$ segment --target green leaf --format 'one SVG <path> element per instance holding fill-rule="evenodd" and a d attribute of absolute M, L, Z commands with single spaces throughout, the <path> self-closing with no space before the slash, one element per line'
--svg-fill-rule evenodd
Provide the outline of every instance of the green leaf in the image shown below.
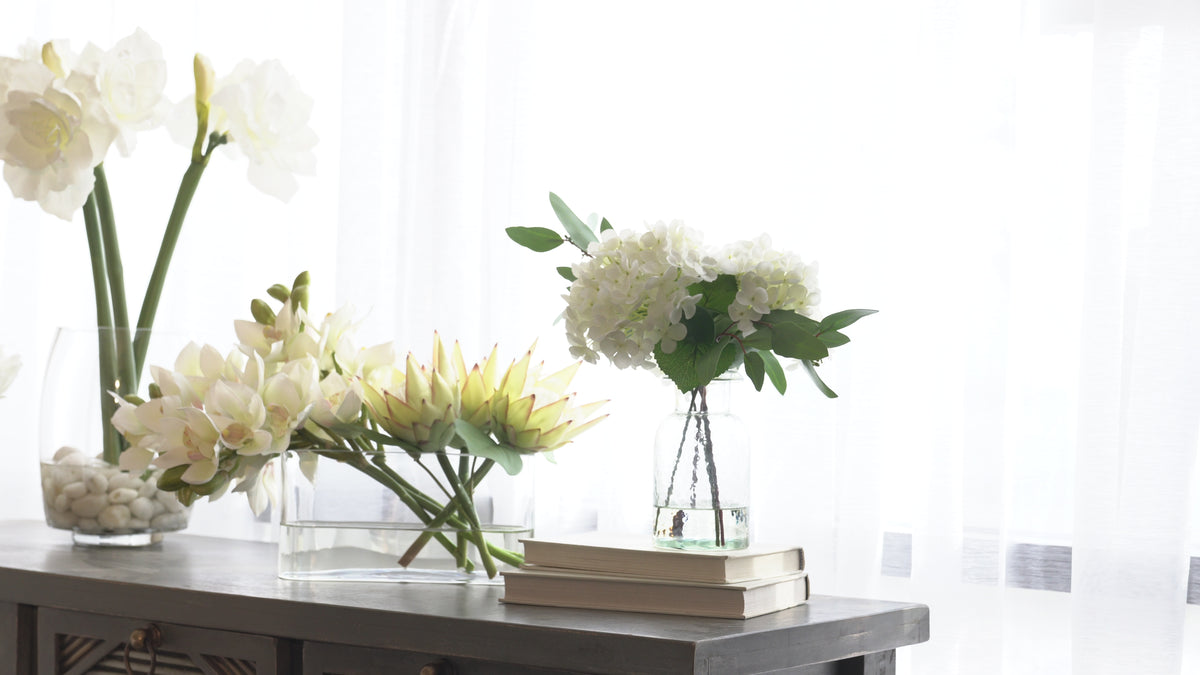
<path fill-rule="evenodd" d="M 159 478 L 157 482 L 157 487 L 161 490 L 171 492 L 175 492 L 189 486 L 181 478 L 184 472 L 188 469 L 190 465 L 182 464 L 165 470 Z"/>
<path fill-rule="evenodd" d="M 756 326 L 755 332 L 742 338 L 742 344 L 744 348 L 770 350 L 773 332 L 771 327 L 764 325 Z"/>
<path fill-rule="evenodd" d="M 688 331 L 684 341 L 697 345 L 710 345 L 714 343 L 716 332 L 712 313 L 702 307 L 697 307 L 695 312 L 691 318 L 685 318 L 681 321 Z"/>
<path fill-rule="evenodd" d="M 820 328 L 821 332 L 832 330 L 836 331 L 851 325 L 861 318 L 878 312 L 877 310 L 865 309 L 852 309 L 850 310 L 843 310 L 827 316 L 820 323 Z"/>
<path fill-rule="evenodd" d="M 602 218 L 600 226 L 600 232 L 602 233 L 606 231 L 614 229 L 613 227 L 606 218 Z"/>
<path fill-rule="evenodd" d="M 505 229 L 510 239 L 519 244 L 536 252 L 544 252 L 552 250 L 564 243 L 563 237 L 555 231 L 541 227 L 533 227 L 513 226 Z"/>
<path fill-rule="evenodd" d="M 579 217 L 552 191 L 549 195 L 552 208 L 571 239 L 580 249 L 586 249 L 590 243 L 597 241 L 597 237 Z"/>
<path fill-rule="evenodd" d="M 830 348 L 841 346 L 850 342 L 850 338 L 844 334 L 834 330 L 833 331 L 823 332 L 817 336 L 820 341 Z"/>
<path fill-rule="evenodd" d="M 807 332 L 798 325 L 785 323 L 774 327 L 772 338 L 772 350 L 776 355 L 792 358 L 808 360 L 817 360 L 828 356 L 828 347 L 817 338 Z"/>
<path fill-rule="evenodd" d="M 491 436 L 461 419 L 456 419 L 454 427 L 459 436 L 466 444 L 468 450 L 471 454 L 495 461 L 510 475 L 517 475 L 522 470 L 523 462 L 521 454 L 509 446 L 497 443 Z"/>
<path fill-rule="evenodd" d="M 577 279 L 576 278 L 570 266 L 560 266 L 555 268 L 559 275 L 568 281 L 573 282 Z"/>
<path fill-rule="evenodd" d="M 705 307 L 719 313 L 725 313 L 734 300 L 738 291 L 737 280 L 733 275 L 721 274 L 711 281 L 701 281 L 689 285 L 687 289 L 690 295 L 702 294 L 703 296 L 697 305 Z"/>
<path fill-rule="evenodd" d="M 761 317 L 761 321 L 773 326 L 784 324 L 799 326 L 803 328 L 809 333 L 815 335 L 819 330 L 820 325 L 817 321 L 791 310 L 780 310 L 776 309 Z"/>
<path fill-rule="evenodd" d="M 786 377 L 783 369 L 779 362 L 773 353 L 765 350 L 757 352 L 762 359 L 764 364 L 764 369 L 768 377 L 777 390 L 781 395 L 785 393 L 787 386 Z"/>
<path fill-rule="evenodd" d="M 759 352 L 751 351 L 745 355 L 744 362 L 744 370 L 757 391 L 761 391 L 764 381 L 765 374 L 763 360 Z"/>
<path fill-rule="evenodd" d="M 669 354 L 663 351 L 660 344 L 655 346 L 653 353 L 656 364 L 681 392 L 688 392 L 700 386 L 696 377 L 695 365 L 696 353 L 699 346 L 686 342 L 676 344 L 676 349 Z"/>
<path fill-rule="evenodd" d="M 804 367 L 819 390 L 826 396 L 830 398 L 837 398 L 837 394 L 825 384 L 816 372 L 813 362 L 809 360 L 802 361 Z"/>

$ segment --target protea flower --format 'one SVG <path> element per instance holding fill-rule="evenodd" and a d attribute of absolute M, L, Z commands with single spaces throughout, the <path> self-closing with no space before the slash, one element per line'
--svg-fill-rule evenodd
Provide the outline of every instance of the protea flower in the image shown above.
<path fill-rule="evenodd" d="M 377 370 L 363 388 L 365 400 L 375 419 L 391 435 L 424 451 L 442 450 L 454 436 L 454 423 L 460 412 L 460 395 L 452 374 L 449 380 L 435 367 L 421 366 L 410 352 L 407 359 L 405 372 L 401 374 L 395 367 L 386 375 Z M 448 359 L 444 371 L 451 374 Z"/>
<path fill-rule="evenodd" d="M 523 454 L 553 450 L 569 442 L 576 436 L 608 416 L 591 417 L 608 401 L 600 401 L 577 406 L 573 405 L 574 394 L 563 394 L 580 365 L 579 361 L 546 377 L 540 376 L 543 364 L 530 368 L 533 350 L 532 346 L 522 359 L 513 363 L 503 375 L 491 402 L 492 432 L 499 442 L 507 444 Z"/>

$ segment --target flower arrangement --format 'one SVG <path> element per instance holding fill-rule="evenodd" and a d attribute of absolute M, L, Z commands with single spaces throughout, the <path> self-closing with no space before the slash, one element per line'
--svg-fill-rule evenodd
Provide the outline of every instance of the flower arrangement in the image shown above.
<path fill-rule="evenodd" d="M 781 395 L 788 383 L 780 358 L 799 361 L 819 390 L 828 397 L 837 396 L 815 370 L 832 349 L 850 342 L 842 330 L 876 310 L 854 309 L 836 312 L 818 320 L 811 317 L 820 301 L 816 265 L 804 263 L 796 254 L 773 249 L 768 235 L 719 247 L 706 246 L 700 233 L 677 221 L 618 231 L 605 219 L 600 219 L 597 231 L 580 219 L 557 195 L 550 193 L 551 204 L 566 234 L 542 227 L 509 227 L 506 234 L 515 242 L 536 252 L 552 251 L 566 242 L 577 248 L 582 258 L 570 265 L 557 267 L 559 274 L 570 283 L 562 315 L 571 353 L 594 364 L 602 356 L 618 368 L 658 369 L 690 398 L 687 420 L 671 472 L 673 476 L 685 457 L 683 448 L 694 443 L 693 468 L 703 463 L 710 478 L 710 506 L 717 514 L 713 542 L 723 548 L 725 541 L 712 439 L 707 422 L 707 387 L 715 378 L 742 369 L 758 391 L 768 379 Z M 699 475 L 693 471 L 692 495 Z"/>
<path fill-rule="evenodd" d="M 307 314 L 308 273 L 303 273 L 290 286 L 274 285 L 267 292 L 282 305 L 275 311 L 265 299 L 251 302 L 253 321 L 235 321 L 238 347 L 223 357 L 214 347 L 190 344 L 178 357 L 173 370 L 152 366 L 151 400 L 120 396 L 113 422 L 131 446 L 120 458 L 122 468 L 137 472 L 153 464 L 166 470 L 157 484 L 187 505 L 202 495 L 214 500 L 229 490 L 246 493 L 254 512 L 261 512 L 273 497 L 268 468 L 285 451 L 298 452 L 310 473 L 320 457 L 345 463 L 386 486 L 423 522 L 425 531 L 400 562 L 405 565 L 431 538 L 457 555 L 460 566 L 469 566 L 465 548 L 437 531 L 445 527 L 476 548 L 489 577 L 496 576 L 495 559 L 519 566 L 522 556 L 485 540 L 473 501 L 473 490 L 496 464 L 513 476 L 523 469 L 525 455 L 551 453 L 607 417 L 596 413 L 605 401 L 578 405 L 565 391 L 580 363 L 549 374 L 533 361 L 533 348 L 502 371 L 496 350 L 469 367 L 457 342 L 450 350 L 435 332 L 432 359 L 424 363 L 411 353 L 399 360 L 391 343 L 360 349 L 354 341 L 353 307 L 346 306 L 315 324 Z M 383 454 L 387 447 L 399 448 L 437 479 L 442 495 L 427 495 L 399 476 Z M 470 458 L 465 464 L 452 462 L 446 449 L 466 450 Z"/>
<path fill-rule="evenodd" d="M 160 46 L 140 29 L 105 50 L 90 43 L 77 54 L 62 40 L 26 46 L 18 58 L 0 57 L 0 160 L 4 165 L 4 178 L 17 198 L 37 202 L 44 211 L 69 222 L 82 210 L 89 249 L 100 339 L 100 392 L 106 420 L 115 409 L 105 390 L 114 387 L 126 395 L 136 391 L 169 265 L 189 206 L 213 153 L 218 147 L 249 157 L 248 180 L 259 189 L 285 200 L 296 191 L 295 172 L 311 173 L 315 136 L 307 124 L 312 102 L 276 61 L 240 63 L 228 76 L 218 79 L 209 61 L 199 54 L 193 59 L 194 94 L 175 105 L 164 95 L 167 73 Z M 170 116 L 176 119 L 174 136 L 192 149 L 135 323 L 131 323 L 112 199 L 103 165 L 114 145 L 123 157 L 132 154 L 139 133 L 162 125 Z M 106 428 L 103 459 L 114 465 L 122 449 L 116 433 Z"/>

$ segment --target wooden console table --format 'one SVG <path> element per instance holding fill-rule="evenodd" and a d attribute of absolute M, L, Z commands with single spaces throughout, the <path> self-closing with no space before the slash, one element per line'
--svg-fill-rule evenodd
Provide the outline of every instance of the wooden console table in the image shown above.
<path fill-rule="evenodd" d="M 886 675 L 895 671 L 895 649 L 929 639 L 928 607 L 922 605 L 814 595 L 808 605 L 744 621 L 503 605 L 503 587 L 290 582 L 275 578 L 275 545 L 180 534 L 168 535 L 163 543 L 144 550 L 74 549 L 67 533 L 25 521 L 0 523 L 0 674 L 149 673 L 152 659 L 161 673 L 355 675 L 373 673 L 469 674 L 484 673 L 737 673 L 784 672 L 808 675 Z"/>

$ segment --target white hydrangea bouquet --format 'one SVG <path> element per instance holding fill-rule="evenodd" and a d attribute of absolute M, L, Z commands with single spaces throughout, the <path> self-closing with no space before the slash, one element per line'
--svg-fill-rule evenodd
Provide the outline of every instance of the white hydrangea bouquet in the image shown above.
<path fill-rule="evenodd" d="M 238 347 L 223 357 L 213 346 L 188 345 L 171 370 L 152 366 L 151 400 L 120 396 L 113 422 L 131 446 L 121 457 L 121 468 L 139 472 L 152 464 L 166 469 L 157 485 L 188 505 L 201 495 L 214 500 L 229 490 L 246 493 L 253 510 L 259 514 L 274 497 L 274 467 L 283 451 L 299 452 L 310 480 L 320 458 L 342 462 L 390 489 L 421 522 L 425 530 L 400 560 L 404 566 L 432 539 L 456 555 L 460 570 L 472 568 L 464 542 L 474 547 L 490 579 L 496 575 L 495 559 L 515 567 L 523 556 L 486 540 L 473 501 L 474 490 L 497 463 L 512 476 L 522 471 L 524 456 L 551 453 L 607 417 L 596 413 L 605 401 L 577 405 L 573 394 L 564 393 L 580 363 L 547 374 L 533 359 L 533 348 L 502 371 L 496 351 L 469 367 L 457 342 L 449 351 L 435 332 L 432 360 L 424 364 L 411 353 L 399 360 L 391 343 L 360 349 L 354 341 L 353 307 L 346 306 L 315 324 L 307 313 L 308 274 L 304 273 L 289 287 L 275 284 L 267 292 L 282 305 L 276 313 L 264 299 L 251 302 L 253 321 L 235 321 Z M 429 495 L 401 477 L 388 462 L 387 447 L 400 448 L 438 482 L 438 492 Z M 453 463 L 446 449 L 465 450 L 469 457 Z"/>
<path fill-rule="evenodd" d="M 214 151 L 219 147 L 249 158 L 248 180 L 260 190 L 286 200 L 298 189 L 294 173 L 313 173 L 315 136 L 308 124 L 312 103 L 277 61 L 242 62 L 229 75 L 218 79 L 209 61 L 199 54 L 193 60 L 194 94 L 174 105 L 165 95 L 167 70 L 161 47 L 140 29 L 105 50 L 90 43 L 78 54 L 63 40 L 27 45 L 18 58 L 0 57 L 0 160 L 4 165 L 4 178 L 17 198 L 36 202 L 48 213 L 70 222 L 82 210 L 89 249 L 95 295 L 102 385 L 98 389 L 107 419 L 114 408 L 104 389 L 111 386 L 126 394 L 136 391 L 168 268 L 191 200 Z M 138 133 L 163 125 L 170 117 L 173 137 L 191 148 L 191 154 L 163 234 L 161 246 L 135 324 L 130 322 L 115 216 L 104 165 L 114 145 L 122 157 L 133 153 Z M 115 465 L 121 450 L 115 431 L 105 429 L 103 459 Z"/>
<path fill-rule="evenodd" d="M 773 250 L 768 235 L 719 247 L 706 245 L 700 233 L 677 221 L 618 231 L 605 219 L 599 219 L 598 231 L 581 220 L 557 195 L 550 193 L 550 202 L 566 234 L 542 227 L 509 227 L 506 232 L 513 241 L 537 252 L 551 251 L 568 242 L 583 256 L 569 266 L 557 267 L 559 274 L 570 283 L 562 315 L 571 353 L 595 364 L 601 356 L 619 368 L 658 369 L 691 399 L 670 475 L 677 476 L 681 461 L 692 461 L 692 498 L 700 479 L 696 466 L 707 466 L 711 507 L 717 514 L 713 546 L 726 546 L 713 443 L 709 432 L 707 387 L 718 377 L 741 369 L 760 392 L 767 378 L 781 394 L 787 390 L 786 374 L 779 357 L 799 362 L 825 396 L 837 396 L 815 370 L 833 349 L 850 341 L 842 330 L 876 310 L 855 309 L 836 312 L 818 320 L 811 317 L 820 301 L 816 267 L 790 252 Z M 683 451 L 690 445 L 696 456 Z"/>

